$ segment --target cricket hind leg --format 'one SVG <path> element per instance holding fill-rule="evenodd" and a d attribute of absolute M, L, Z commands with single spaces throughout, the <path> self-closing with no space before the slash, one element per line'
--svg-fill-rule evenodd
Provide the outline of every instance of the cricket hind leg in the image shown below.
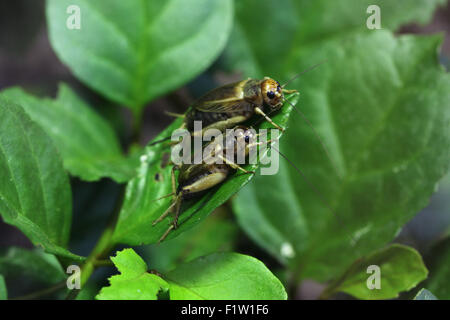
<path fill-rule="evenodd" d="M 171 177 L 172 193 L 161 198 L 164 198 L 168 196 L 172 196 L 173 198 L 172 204 L 166 209 L 164 213 L 155 220 L 154 220 L 152 224 L 153 226 L 160 222 L 165 218 L 167 217 L 174 207 L 176 207 L 178 198 L 181 196 L 176 193 L 175 169 L 176 170 L 180 169 L 179 168 L 178 166 L 173 166 L 171 172 Z"/>

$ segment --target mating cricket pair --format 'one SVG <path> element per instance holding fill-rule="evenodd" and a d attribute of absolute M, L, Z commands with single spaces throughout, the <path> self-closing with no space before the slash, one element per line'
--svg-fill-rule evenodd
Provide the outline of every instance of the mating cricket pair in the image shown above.
<path fill-rule="evenodd" d="M 240 151 L 248 155 L 251 148 L 266 143 L 274 142 L 270 140 L 263 142 L 255 142 L 257 135 L 251 127 L 239 125 L 256 116 L 266 120 L 279 130 L 284 131 L 284 128 L 273 122 L 269 115 L 281 109 L 286 100 L 284 94 L 296 93 L 296 90 L 287 90 L 278 82 L 266 76 L 263 80 L 249 79 L 219 87 L 207 93 L 196 101 L 189 109 L 185 115 L 175 115 L 185 118 L 182 128 L 186 128 L 194 135 L 202 134 L 208 129 L 217 129 L 223 132 L 227 129 L 234 128 L 230 131 L 234 144 L 223 144 L 223 137 L 218 137 L 204 147 L 212 150 L 209 156 L 219 158 L 223 163 L 212 163 L 203 157 L 201 164 L 186 164 L 172 167 L 172 193 L 156 200 L 172 196 L 173 200 L 171 204 L 161 216 L 153 222 L 153 226 L 163 220 L 171 211 L 175 211 L 175 217 L 170 225 L 159 241 L 163 241 L 171 231 L 177 227 L 182 201 L 196 197 L 200 195 L 223 182 L 232 172 L 239 170 L 247 174 L 253 174 L 253 171 L 248 171 L 237 164 L 236 158 Z M 201 121 L 203 125 L 202 132 L 193 131 L 194 127 L 194 121 Z M 232 154 L 231 158 L 216 155 L 218 152 Z M 174 170 L 179 170 L 177 188 Z M 229 141 L 229 135 L 224 139 Z"/>

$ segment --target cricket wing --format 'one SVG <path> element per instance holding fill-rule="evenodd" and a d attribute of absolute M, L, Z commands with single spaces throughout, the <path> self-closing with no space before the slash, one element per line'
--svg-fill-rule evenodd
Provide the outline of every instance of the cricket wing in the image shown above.
<path fill-rule="evenodd" d="M 192 108 L 203 112 L 215 112 L 220 113 L 229 112 L 233 112 L 249 110 L 252 104 L 244 100 L 244 92 L 243 87 L 248 80 L 238 82 L 229 84 L 215 89 L 207 93 L 195 102 L 192 106 Z"/>

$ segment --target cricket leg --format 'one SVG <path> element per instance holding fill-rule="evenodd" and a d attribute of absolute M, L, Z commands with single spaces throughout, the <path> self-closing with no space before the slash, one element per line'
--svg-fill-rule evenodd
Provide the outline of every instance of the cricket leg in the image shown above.
<path fill-rule="evenodd" d="M 259 107 L 255 107 L 255 113 L 256 113 L 262 116 L 270 123 L 275 127 L 280 130 L 284 132 L 284 129 L 282 128 L 271 120 Z"/>
<path fill-rule="evenodd" d="M 298 90 L 293 89 L 291 90 L 286 89 L 282 89 L 282 92 L 288 94 L 294 93 L 298 93 Z"/>
<path fill-rule="evenodd" d="M 173 117 L 181 118 L 185 118 L 185 114 L 180 114 L 167 111 L 165 111 L 165 115 L 166 114 Z"/>
<path fill-rule="evenodd" d="M 233 162 L 228 160 L 227 158 L 222 156 L 223 155 L 218 155 L 218 159 L 219 158 L 225 163 L 234 169 L 236 169 L 241 171 L 247 174 L 255 174 L 255 171 L 249 171 L 241 167 Z"/>
<path fill-rule="evenodd" d="M 158 241 L 158 245 L 159 244 L 167 237 L 170 232 L 174 227 L 172 223 L 169 227 L 161 237 Z"/>
<path fill-rule="evenodd" d="M 176 202 L 173 202 L 160 217 L 153 221 L 152 226 L 156 225 L 158 223 L 164 219 L 164 218 L 168 216 L 168 215 L 175 206 L 176 204 Z"/>

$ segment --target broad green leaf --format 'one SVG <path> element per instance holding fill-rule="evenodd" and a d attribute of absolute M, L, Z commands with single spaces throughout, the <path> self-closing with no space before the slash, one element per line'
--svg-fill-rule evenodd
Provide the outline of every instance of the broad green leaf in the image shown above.
<path fill-rule="evenodd" d="M 205 222 L 197 225 L 174 239 L 159 244 L 155 244 L 141 247 L 140 251 L 150 267 L 159 271 L 164 272 L 173 269 L 180 263 L 192 260 L 196 258 L 216 252 L 224 252 L 231 251 L 235 242 L 238 229 L 237 224 L 226 217 L 221 211 L 224 211 L 223 206 L 216 209 Z"/>
<path fill-rule="evenodd" d="M 414 300 L 438 300 L 430 291 L 424 288 L 422 289 L 421 289 L 415 297 Z"/>
<path fill-rule="evenodd" d="M 41 246 L 48 252 L 76 259 L 82 258 L 71 253 L 65 249 L 68 241 L 71 223 L 72 198 L 68 176 L 63 169 L 62 162 L 56 149 L 51 140 L 39 126 L 33 122 L 20 106 L 0 96 L 0 177 L 0 213 L 6 223 L 16 226 L 36 245 Z"/>
<path fill-rule="evenodd" d="M 80 80 L 110 99 L 139 111 L 147 102 L 176 88 L 190 80 L 207 68 L 223 49 L 231 29 L 233 8 L 231 0 L 198 0 L 186 1 L 180 0 L 150 1 L 130 0 L 126 1 L 116 0 L 48 0 L 47 5 L 47 19 L 51 44 L 59 57 Z M 74 21 L 76 12 L 67 13 L 69 6 L 78 6 L 80 14 L 80 29 L 69 29 L 67 24 Z"/>
<path fill-rule="evenodd" d="M 7 290 L 6 285 L 4 279 L 4 278 L 0 273 L 0 300 L 7 300 L 8 296 L 7 295 Z"/>
<path fill-rule="evenodd" d="M 450 78 L 439 64 L 435 55 L 442 39 L 435 36 L 423 37 L 403 36 L 395 39 L 388 31 L 379 30 L 363 35 L 356 34 L 344 39 L 331 40 L 299 50 L 286 65 L 288 69 L 302 70 L 325 58 L 329 61 L 292 83 L 289 87 L 301 89 L 299 106 L 326 143 L 341 179 L 337 174 L 312 131 L 299 116 L 291 117 L 290 128 L 280 147 L 295 166 L 302 171 L 306 179 L 291 165 L 285 162 L 278 175 L 258 178 L 239 194 L 235 206 L 240 224 L 252 238 L 282 261 L 301 271 L 300 277 L 309 277 L 321 281 L 330 279 L 338 275 L 355 259 L 371 252 L 391 241 L 405 223 L 427 204 L 437 182 L 448 170 L 449 160 Z"/>
<path fill-rule="evenodd" d="M 143 260 L 131 249 L 125 249 L 116 253 L 116 257 L 111 257 L 111 259 L 119 271 L 121 275 L 115 275 L 109 278 L 110 286 L 103 288 L 96 298 L 100 300 L 156 300 L 159 292 L 161 291 L 167 290 L 167 283 L 158 276 L 147 272 L 147 266 Z"/>
<path fill-rule="evenodd" d="M 148 146 L 141 159 L 141 164 L 137 176 L 128 183 L 124 201 L 113 237 L 115 242 L 124 243 L 130 245 L 138 245 L 156 243 L 165 232 L 172 218 L 170 216 L 153 227 L 152 222 L 160 216 L 170 205 L 172 199 L 154 200 L 172 192 L 171 183 L 171 173 L 172 165 L 164 165 L 164 159 L 170 159 L 170 145 L 166 143 L 161 143 L 153 146 Z M 222 204 L 253 178 L 253 175 L 236 172 L 226 180 L 226 181 L 201 197 L 190 201 L 186 201 L 182 208 L 182 213 L 179 220 L 179 227 L 171 232 L 167 239 L 172 238 L 189 229 L 205 218 L 216 208 Z M 286 124 L 292 109 L 290 105 L 286 104 L 279 113 L 272 118 L 276 123 L 282 126 Z M 172 131 L 180 127 L 182 119 L 178 119 L 164 131 L 156 137 L 155 141 L 171 136 Z M 296 103 L 298 95 L 293 94 L 288 98 L 292 103 Z M 268 122 L 262 122 L 259 128 L 272 128 Z M 256 170 L 258 165 L 251 165 L 243 166 L 248 170 Z"/>
<path fill-rule="evenodd" d="M 434 294 L 438 299 L 442 300 L 446 300 L 450 299 L 450 238 L 446 238 L 436 245 L 431 251 L 429 255 L 431 259 L 427 259 L 427 266 L 429 266 L 430 274 L 424 286 Z"/>
<path fill-rule="evenodd" d="M 209 299 L 220 300 L 232 300 L 236 299 L 251 300 L 285 300 L 287 297 L 286 291 L 281 283 L 262 262 L 252 257 L 235 253 L 218 253 L 198 258 L 190 262 L 181 265 L 174 270 L 166 274 L 164 278 L 170 285 L 169 291 L 171 300 L 200 300 Z"/>
<path fill-rule="evenodd" d="M 342 0 L 338 1 L 320 0 L 281 0 L 277 1 L 267 0 L 238 0 L 236 4 L 236 16 L 231 37 L 225 52 L 227 63 L 232 69 L 243 71 L 245 75 L 253 77 L 271 76 L 277 78 L 281 81 L 285 81 L 304 67 L 299 65 L 292 69 L 285 62 L 299 51 L 309 47 L 319 46 L 322 42 L 335 39 L 347 34 L 364 32 L 370 34 L 373 30 L 368 29 L 366 22 L 370 15 L 367 10 L 370 5 L 377 5 L 380 9 L 382 29 L 396 30 L 401 25 L 412 22 L 426 23 L 431 19 L 434 9 L 439 5 L 445 4 L 447 0 L 405 0 L 401 1 L 381 0 Z"/>
<path fill-rule="evenodd" d="M 21 105 L 32 119 L 42 127 L 53 140 L 63 158 L 64 166 L 72 175 L 77 176 L 84 180 L 91 181 L 97 180 L 103 177 L 109 177 L 118 182 L 128 181 L 135 173 L 138 161 L 132 158 L 128 159 L 123 156 L 117 136 L 109 124 L 97 114 L 66 85 L 62 84 L 59 88 L 57 99 L 39 98 L 25 92 L 19 87 L 7 89 L 2 92 L 4 96 Z"/>
<path fill-rule="evenodd" d="M 375 252 L 354 262 L 344 273 L 341 277 L 337 278 L 325 291 L 327 295 L 340 291 L 348 293 L 359 299 L 388 299 L 398 297 L 399 293 L 410 290 L 427 277 L 428 272 L 419 253 L 415 249 L 402 245 L 394 244 Z M 375 287 L 371 289 L 368 287 L 377 284 L 376 276 L 379 276 L 379 288 Z"/>

